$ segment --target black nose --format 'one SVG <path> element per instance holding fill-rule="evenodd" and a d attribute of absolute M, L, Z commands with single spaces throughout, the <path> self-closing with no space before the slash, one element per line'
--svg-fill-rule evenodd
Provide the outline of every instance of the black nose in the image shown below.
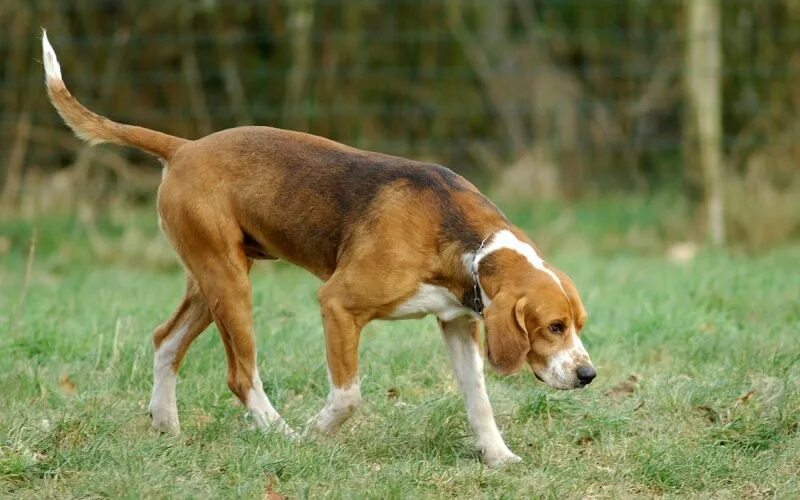
<path fill-rule="evenodd" d="M 576 371 L 579 382 L 583 385 L 587 385 L 593 381 L 597 374 L 593 366 L 589 365 L 585 365 L 578 367 Z"/>

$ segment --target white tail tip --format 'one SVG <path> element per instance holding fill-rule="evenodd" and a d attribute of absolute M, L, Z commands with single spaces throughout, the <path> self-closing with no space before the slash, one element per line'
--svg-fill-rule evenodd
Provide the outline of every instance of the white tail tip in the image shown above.
<path fill-rule="evenodd" d="M 42 29 L 42 40 L 43 60 L 46 76 L 46 80 L 62 80 L 61 69 L 55 52 L 47 37 L 46 30 Z"/>

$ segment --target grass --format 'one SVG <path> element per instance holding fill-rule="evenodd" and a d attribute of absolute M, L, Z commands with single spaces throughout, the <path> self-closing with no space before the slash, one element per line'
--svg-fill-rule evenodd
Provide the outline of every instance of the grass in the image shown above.
<path fill-rule="evenodd" d="M 546 217 L 511 211 L 543 245 L 552 261 L 573 275 L 591 315 L 584 338 L 599 372 L 598 380 L 584 391 L 558 392 L 543 387 L 529 372 L 507 377 L 488 375 L 489 391 L 502 432 L 523 463 L 494 472 L 483 468 L 474 452 L 463 406 L 433 319 L 373 324 L 367 328 L 361 345 L 363 406 L 336 437 L 295 442 L 254 430 L 225 385 L 225 357 L 216 331 L 211 328 L 192 345 L 177 388 L 183 435 L 173 438 L 152 432 L 146 410 L 151 381 L 151 329 L 169 315 L 182 294 L 183 278 L 156 235 L 154 211 L 110 211 L 90 226 L 68 216 L 0 222 L 0 236 L 9 243 L 0 270 L 0 497 L 263 497 L 268 490 L 290 497 L 618 497 L 661 495 L 683 497 L 795 497 L 800 491 L 800 275 L 800 246 L 785 246 L 755 257 L 707 250 L 685 265 L 666 261 L 658 244 L 630 245 L 658 232 L 659 216 L 648 210 L 639 218 L 635 204 L 577 208 L 566 215 L 544 210 Z M 327 390 L 321 329 L 315 298 L 318 282 L 307 273 L 284 264 L 259 265 L 253 274 L 259 366 L 267 393 L 289 423 L 300 427 L 322 406 Z M 22 302 L 28 241 L 35 226 L 39 237 L 28 286 Z"/>

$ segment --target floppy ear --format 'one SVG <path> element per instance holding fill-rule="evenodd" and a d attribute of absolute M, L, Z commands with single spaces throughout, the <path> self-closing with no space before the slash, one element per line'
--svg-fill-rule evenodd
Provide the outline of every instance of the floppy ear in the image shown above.
<path fill-rule="evenodd" d="M 487 355 L 490 364 L 494 369 L 503 374 L 510 374 L 517 370 L 523 364 L 530 349 L 530 342 L 525 327 L 524 310 L 528 300 L 524 297 L 517 300 L 506 294 L 500 293 L 486 310 L 485 317 L 485 331 Z"/>

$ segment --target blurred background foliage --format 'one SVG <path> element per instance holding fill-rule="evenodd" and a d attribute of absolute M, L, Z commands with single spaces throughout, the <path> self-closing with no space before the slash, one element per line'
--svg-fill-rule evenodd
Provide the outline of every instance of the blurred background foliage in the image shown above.
<path fill-rule="evenodd" d="M 277 0 L 125 1 L 116 0 L 6 0 L 0 8 L 0 176 L 0 200 L 6 216 L 28 216 L 66 208 L 97 207 L 120 197 L 133 202 L 152 200 L 160 174 L 154 161 L 135 151 L 112 147 L 88 148 L 73 137 L 46 100 L 40 59 L 39 28 L 45 26 L 60 58 L 66 81 L 73 93 L 90 108 L 113 119 L 192 138 L 235 125 L 260 124 L 306 131 L 367 149 L 442 163 L 465 175 L 506 203 L 569 202 L 633 194 L 645 200 L 668 193 L 675 202 L 659 203 L 666 212 L 687 206 L 686 239 L 700 222 L 704 185 L 697 159 L 685 85 L 688 0 Z M 800 222 L 800 4 L 797 0 L 720 0 L 722 154 L 724 161 L 725 222 L 731 240 L 753 248 L 767 247 L 798 236 Z"/>

